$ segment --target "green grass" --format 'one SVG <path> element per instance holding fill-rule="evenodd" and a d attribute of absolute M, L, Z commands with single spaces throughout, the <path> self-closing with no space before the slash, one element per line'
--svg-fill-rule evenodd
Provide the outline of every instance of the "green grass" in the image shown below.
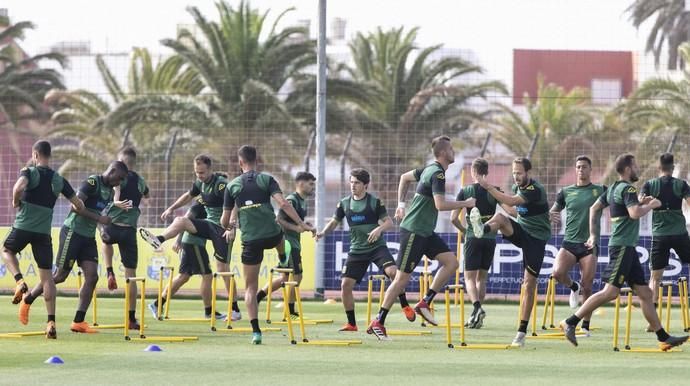
<path fill-rule="evenodd" d="M 264 345 L 252 347 L 249 334 L 213 334 L 207 326 L 154 321 L 147 313 L 147 335 L 197 335 L 200 341 L 185 343 L 158 343 L 165 351 L 160 353 L 143 352 L 146 343 L 124 341 L 120 330 L 107 330 L 95 335 L 79 335 L 69 332 L 68 327 L 76 305 L 76 298 L 59 297 L 58 302 L 58 341 L 47 341 L 42 337 L 27 337 L 19 339 L 0 339 L 0 384 L 72 384 L 191 384 L 202 385 L 215 383 L 248 385 L 323 384 L 456 384 L 469 381 L 479 384 L 624 384 L 628 385 L 671 384 L 687 384 L 689 351 L 669 354 L 614 353 L 611 349 L 613 308 L 605 307 L 603 315 L 594 317 L 593 325 L 600 327 L 594 337 L 580 339 L 580 346 L 576 348 L 562 340 L 530 341 L 522 350 L 450 350 L 446 348 L 444 330 L 436 328 L 430 337 L 394 337 L 392 342 L 379 342 L 364 333 L 364 304 L 357 305 L 360 332 L 346 336 L 364 340 L 361 346 L 341 347 L 291 346 L 285 333 L 264 333 Z M 467 343 L 509 343 L 514 336 L 517 306 L 513 304 L 488 304 L 484 329 L 467 331 Z M 304 313 L 309 317 L 335 319 L 332 325 L 307 326 L 308 336 L 313 339 L 343 339 L 336 331 L 345 319 L 341 304 L 330 305 L 307 301 Z M 20 326 L 16 319 L 16 309 L 5 295 L 0 298 L 0 332 L 41 330 L 45 319 L 43 301 L 34 303 L 29 326 Z M 99 302 L 99 323 L 121 323 L 122 299 L 102 298 Z M 637 308 L 633 315 L 633 345 L 652 347 L 656 344 L 655 336 L 642 332 L 645 324 Z M 171 317 L 199 317 L 201 312 L 199 300 L 178 300 L 173 303 Z M 405 322 L 397 304 L 388 319 L 388 329 L 418 329 L 418 325 Z M 42 364 L 50 355 L 58 355 L 66 361 L 60 366 Z M 558 305 L 555 318 L 563 318 L 571 312 L 566 306 Z M 679 332 L 679 312 L 674 312 L 671 331 Z M 244 320 L 237 325 L 247 326 Z"/>

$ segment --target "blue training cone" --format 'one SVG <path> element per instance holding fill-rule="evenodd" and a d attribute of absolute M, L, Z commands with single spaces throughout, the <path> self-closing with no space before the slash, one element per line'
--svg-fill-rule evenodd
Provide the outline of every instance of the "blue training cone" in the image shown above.
<path fill-rule="evenodd" d="M 161 352 L 163 351 L 160 346 L 152 344 L 145 348 L 144 351 L 151 352 Z"/>
<path fill-rule="evenodd" d="M 51 356 L 51 357 L 47 359 L 44 363 L 49 364 L 64 364 L 64 361 L 58 356 Z"/>

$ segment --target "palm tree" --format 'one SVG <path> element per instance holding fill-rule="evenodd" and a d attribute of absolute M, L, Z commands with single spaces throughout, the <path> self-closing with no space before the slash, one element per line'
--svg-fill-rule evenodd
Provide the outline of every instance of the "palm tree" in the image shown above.
<path fill-rule="evenodd" d="M 539 76 L 537 97 L 533 99 L 528 96 L 524 98 L 526 117 L 506 106 L 500 106 L 505 114 L 497 119 L 498 128 L 494 137 L 517 156 L 530 157 L 538 180 L 546 187 L 548 192 L 555 193 L 558 183 L 563 171 L 572 166 L 573 160 L 578 154 L 589 154 L 598 165 L 602 155 L 597 150 L 596 135 L 601 133 L 597 119 L 598 113 L 591 103 L 591 97 L 587 89 L 577 87 L 567 92 L 562 87 L 552 84 L 545 84 L 543 78 Z"/>
<path fill-rule="evenodd" d="M 682 64 L 678 55 L 678 47 L 684 42 L 690 40 L 690 12 L 685 11 L 685 2 L 688 0 L 636 0 L 625 10 L 630 14 L 630 18 L 634 26 L 637 28 L 646 21 L 656 16 L 650 32 L 647 38 L 646 47 L 646 53 L 653 53 L 655 60 L 655 66 L 659 66 L 662 49 L 666 45 L 668 52 L 668 59 L 667 68 L 671 70 L 675 70 L 679 64 Z"/>
<path fill-rule="evenodd" d="M 154 155 L 149 161 L 155 161 L 155 155 L 164 154 L 170 135 L 180 136 L 192 140 L 190 129 L 206 128 L 210 125 L 208 107 L 192 96 L 200 92 L 203 85 L 191 70 L 187 68 L 179 57 L 173 55 L 154 66 L 147 49 L 135 48 L 131 56 L 127 90 L 122 88 L 100 55 L 96 57 L 97 66 L 109 92 L 108 97 L 112 100 L 112 104 L 102 96 L 85 90 L 64 91 L 54 90 L 46 96 L 46 102 L 59 108 L 51 118 L 55 125 L 49 136 L 60 140 L 61 145 L 56 147 L 55 152 L 67 161 L 60 170 L 66 172 L 75 165 L 99 166 L 110 159 L 114 159 L 117 152 L 126 145 L 133 145 L 145 152 Z M 171 130 L 172 126 L 180 129 Z"/>
<path fill-rule="evenodd" d="M 291 8 L 280 13 L 268 30 L 266 24 L 269 11 L 261 13 L 256 9 L 252 9 L 249 2 L 242 1 L 236 10 L 225 1 L 218 1 L 216 5 L 219 21 L 210 21 L 195 7 L 187 8 L 201 34 L 197 36 L 185 29 L 180 31 L 176 39 L 164 39 L 160 43 L 172 49 L 192 68 L 196 71 L 203 82 L 214 113 L 220 121 L 231 146 L 249 143 L 258 145 L 264 155 L 272 154 L 271 164 L 284 165 L 286 171 L 302 153 L 291 150 L 305 148 L 309 137 L 308 130 L 296 120 L 285 104 L 285 94 L 292 95 L 291 82 L 316 62 L 315 45 L 308 37 L 306 29 L 299 27 L 287 27 L 278 31 L 277 25 Z M 285 142 L 293 146 L 284 147 Z"/>
<path fill-rule="evenodd" d="M 464 80 L 482 73 L 482 68 L 456 56 L 441 56 L 441 45 L 420 48 L 415 44 L 418 28 L 407 30 L 402 27 L 385 31 L 379 28 L 374 32 L 366 34 L 358 33 L 350 45 L 354 66 L 348 69 L 348 76 L 354 81 L 377 90 L 372 102 L 358 105 L 358 118 L 361 127 L 353 143 L 353 151 L 374 169 L 377 176 L 377 189 L 388 200 L 394 199 L 399 173 L 425 161 L 428 154 L 428 144 L 432 137 L 442 134 L 455 134 L 466 130 L 479 122 L 486 122 L 494 111 L 473 107 L 472 103 L 486 100 L 488 96 L 508 94 L 502 82 L 492 81 L 470 83 Z"/>
<path fill-rule="evenodd" d="M 652 78 L 644 82 L 631 96 L 621 108 L 621 114 L 627 124 L 637 124 L 641 129 L 639 152 L 640 164 L 651 166 L 645 169 L 644 177 L 655 174 L 654 167 L 658 154 L 669 149 L 671 143 L 675 144 L 677 154 L 681 155 L 687 152 L 687 141 L 676 141 L 678 136 L 690 134 L 690 68 L 685 67 L 682 78 L 678 80 L 667 78 Z M 684 43 L 679 48 L 680 58 L 687 63 L 690 59 L 690 43 Z"/>

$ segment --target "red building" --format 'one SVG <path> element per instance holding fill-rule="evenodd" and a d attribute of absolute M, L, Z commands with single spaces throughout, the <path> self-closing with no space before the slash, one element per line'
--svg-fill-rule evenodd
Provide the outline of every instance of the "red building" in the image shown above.
<path fill-rule="evenodd" d="M 514 49 L 513 54 L 513 104 L 521 105 L 526 94 L 532 98 L 536 97 L 538 87 L 537 82 L 538 76 L 542 75 L 547 83 L 553 83 L 563 87 L 567 90 L 580 86 L 591 90 L 593 103 L 606 104 L 612 104 L 629 95 L 635 87 L 635 56 L 633 52 L 625 51 L 582 51 Z"/>

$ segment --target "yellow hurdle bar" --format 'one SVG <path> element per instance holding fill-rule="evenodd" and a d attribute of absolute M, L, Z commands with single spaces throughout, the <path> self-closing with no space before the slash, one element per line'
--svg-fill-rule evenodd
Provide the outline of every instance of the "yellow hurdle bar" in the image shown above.
<path fill-rule="evenodd" d="M 288 298 L 289 291 L 294 290 L 295 299 L 299 315 L 299 322 L 301 338 L 300 342 L 296 341 L 293 330 L 293 323 L 291 318 L 287 318 L 288 334 L 291 344 L 302 345 L 340 346 L 348 346 L 362 343 L 362 340 L 315 340 L 311 341 L 307 338 L 306 334 L 301 297 L 298 283 L 295 281 L 282 282 L 283 292 L 283 301 L 286 302 Z"/>
<path fill-rule="evenodd" d="M 271 319 L 271 313 L 272 293 L 274 289 L 272 284 L 273 280 L 274 273 L 288 273 L 288 281 L 294 281 L 293 270 L 292 268 L 275 268 L 271 268 L 269 272 L 268 285 L 268 290 L 266 302 L 266 323 L 269 324 L 273 323 Z M 287 303 L 283 303 L 283 314 L 284 318 L 287 318 L 286 313 Z"/>
<path fill-rule="evenodd" d="M 389 278 L 385 275 L 377 274 L 375 275 L 369 275 L 368 279 L 367 302 L 366 311 L 367 309 L 367 316 L 366 325 L 368 326 L 371 322 L 373 298 L 373 284 L 374 280 L 380 280 L 380 288 L 379 309 L 382 305 L 385 294 L 385 281 Z M 431 335 L 432 331 L 420 330 L 422 331 L 408 330 L 388 330 L 386 335 L 393 336 L 414 336 Z"/>
<path fill-rule="evenodd" d="M 163 287 L 164 273 L 167 269 L 169 272 L 169 278 L 168 292 L 170 292 L 172 280 L 173 275 L 175 267 L 171 266 L 161 266 L 159 273 L 158 287 L 157 308 L 157 314 L 158 320 L 163 320 L 162 309 L 162 299 Z M 169 303 L 170 297 L 166 296 L 166 318 L 167 316 L 167 312 L 169 308 Z"/>
<path fill-rule="evenodd" d="M 124 318 L 124 340 L 129 341 L 164 342 L 183 342 L 195 340 L 198 340 L 198 337 L 190 336 L 162 336 L 148 337 L 144 334 L 145 324 L 145 315 L 146 277 L 130 277 L 126 278 L 125 293 Z M 129 337 L 129 322 L 128 307 L 131 294 L 130 295 L 129 284 L 131 282 L 141 282 L 142 286 L 140 298 L 140 320 L 139 337 Z"/>
<path fill-rule="evenodd" d="M 688 278 L 684 276 L 678 278 L 678 296 L 680 299 L 680 308 L 681 318 L 683 322 L 683 331 L 687 332 L 690 328 L 690 313 L 688 310 Z"/>
<path fill-rule="evenodd" d="M 446 342 L 448 348 L 463 349 L 479 349 L 490 350 L 497 349 L 502 350 L 510 348 L 510 345 L 502 344 L 468 344 L 465 342 L 464 299 L 464 285 L 460 284 L 456 285 L 448 285 L 445 289 L 445 313 Z M 460 321 L 459 325 L 460 333 L 460 346 L 455 346 L 452 341 L 452 326 L 450 306 L 450 290 L 457 290 L 459 293 L 459 302 L 460 308 L 459 313 Z"/>
<path fill-rule="evenodd" d="M 624 342 L 624 350 L 621 352 L 650 353 L 666 353 L 659 348 L 632 348 L 630 335 L 631 333 L 631 322 L 633 290 L 628 287 L 621 288 L 621 294 L 627 294 L 626 317 L 626 327 Z M 621 351 L 618 347 L 618 336 L 620 305 L 620 294 L 616 299 L 614 321 L 614 351 Z M 677 349 L 672 349 L 665 352 L 677 352 L 683 350 Z"/>

